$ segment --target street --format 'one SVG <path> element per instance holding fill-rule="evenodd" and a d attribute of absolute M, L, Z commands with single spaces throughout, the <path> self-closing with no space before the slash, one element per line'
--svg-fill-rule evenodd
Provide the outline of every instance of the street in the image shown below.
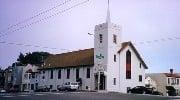
<path fill-rule="evenodd" d="M 44 93 L 40 92 L 42 93 L 8 93 L 0 94 L 0 100 L 180 100 L 180 97 L 179 99 L 174 97 L 166 97 L 158 96 L 142 95 L 129 94 L 113 93 L 108 93 L 104 92 L 100 93 L 96 92 L 48 92 Z"/>

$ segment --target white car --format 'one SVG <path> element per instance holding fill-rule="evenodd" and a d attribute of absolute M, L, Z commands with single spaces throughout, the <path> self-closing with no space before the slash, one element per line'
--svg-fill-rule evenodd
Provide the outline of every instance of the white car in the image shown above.
<path fill-rule="evenodd" d="M 6 90 L 2 90 L 4 89 L 0 90 L 0 93 L 6 93 Z"/>
<path fill-rule="evenodd" d="M 69 90 L 67 91 L 72 90 L 78 90 L 79 86 L 78 82 L 67 82 L 60 87 L 58 87 L 59 92 L 60 91 L 65 90 Z"/>

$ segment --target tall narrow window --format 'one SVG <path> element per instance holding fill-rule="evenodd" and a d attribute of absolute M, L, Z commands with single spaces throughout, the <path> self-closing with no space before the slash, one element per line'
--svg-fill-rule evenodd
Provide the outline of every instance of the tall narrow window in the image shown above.
<path fill-rule="evenodd" d="M 76 79 L 79 79 L 79 69 L 77 67 L 76 72 Z"/>
<path fill-rule="evenodd" d="M 102 34 L 99 34 L 100 43 L 102 43 L 103 39 L 103 38 Z"/>
<path fill-rule="evenodd" d="M 116 62 L 116 55 L 114 55 L 114 62 Z"/>
<path fill-rule="evenodd" d="M 113 78 L 113 85 L 116 85 L 116 78 Z"/>
<path fill-rule="evenodd" d="M 139 75 L 139 82 L 142 82 L 142 75 Z"/>
<path fill-rule="evenodd" d="M 53 70 L 51 70 L 50 79 L 53 79 Z"/>
<path fill-rule="evenodd" d="M 61 68 L 58 72 L 58 79 L 61 79 Z"/>
<path fill-rule="evenodd" d="M 113 43 L 117 44 L 117 37 L 114 33 L 113 36 Z"/>
<path fill-rule="evenodd" d="M 128 50 L 126 53 L 126 79 L 131 79 L 131 52 Z"/>
<path fill-rule="evenodd" d="M 170 84 L 170 78 L 168 78 L 168 84 Z"/>
<path fill-rule="evenodd" d="M 176 83 L 177 83 L 178 86 L 179 84 L 179 80 L 178 78 Z"/>
<path fill-rule="evenodd" d="M 90 68 L 87 68 L 87 73 L 86 77 L 89 78 L 90 78 Z"/>
<path fill-rule="evenodd" d="M 139 67 L 141 68 L 142 64 L 140 63 Z"/>
<path fill-rule="evenodd" d="M 67 79 L 71 78 L 70 77 L 70 69 L 67 69 Z"/>

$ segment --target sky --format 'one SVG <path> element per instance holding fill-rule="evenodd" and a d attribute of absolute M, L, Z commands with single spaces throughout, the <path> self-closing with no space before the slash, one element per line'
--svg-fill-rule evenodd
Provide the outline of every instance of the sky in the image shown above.
<path fill-rule="evenodd" d="M 94 48 L 94 37 L 87 34 L 90 33 L 94 34 L 94 26 L 105 22 L 106 18 L 107 6 L 107 0 L 0 0 L 0 64 L 1 68 L 6 68 L 14 62 L 16 61 L 20 53 L 20 52 L 25 53 L 36 51 L 42 51 L 49 52 L 54 54 L 89 48 Z M 157 72 L 169 72 L 169 68 L 173 68 L 175 72 L 180 72 L 180 22 L 180 0 L 110 0 L 110 4 L 111 22 L 119 25 L 122 27 L 121 40 L 123 42 L 128 41 L 132 41 L 142 57 L 149 68 L 146 72 L 156 73 Z M 8 43 L 23 44 L 23 45 L 6 44 Z M 32 46 L 22 46 L 24 45 L 34 45 Z M 37 45 L 41 47 L 33 47 Z M 63 5 L 62 3 L 66 1 Z M 77 4 L 81 5 L 75 6 Z M 4 41 L 7 43 L 2 43 Z M 81 4 L 79 3 L 84 2 Z"/>

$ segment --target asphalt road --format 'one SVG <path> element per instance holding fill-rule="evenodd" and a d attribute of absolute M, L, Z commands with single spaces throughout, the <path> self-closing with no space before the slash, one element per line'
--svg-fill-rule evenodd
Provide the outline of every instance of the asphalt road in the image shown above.
<path fill-rule="evenodd" d="M 102 92 L 104 93 L 92 92 L 58 92 L 54 93 L 49 92 L 47 93 L 16 93 L 10 94 L 8 93 L 4 94 L 0 94 L 0 100 L 176 100 L 180 100 L 180 97 L 179 99 L 176 97 L 177 98 L 171 97 L 153 96 L 145 95 L 126 94 L 116 93 L 108 93 Z"/>

